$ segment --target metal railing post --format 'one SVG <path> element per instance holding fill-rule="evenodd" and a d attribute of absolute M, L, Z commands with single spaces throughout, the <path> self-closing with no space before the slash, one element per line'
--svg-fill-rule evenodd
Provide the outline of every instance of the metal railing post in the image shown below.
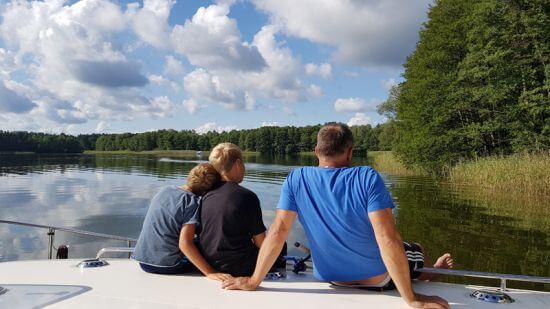
<path fill-rule="evenodd" d="M 48 251 L 48 259 L 52 259 L 53 249 L 54 239 L 55 233 L 55 229 L 50 227 L 47 234 L 49 238 Z"/>
<path fill-rule="evenodd" d="M 131 248 L 131 240 L 128 240 L 127 242 L 128 248 Z M 128 258 L 131 258 L 131 254 L 129 251 L 128 256 Z"/>
<path fill-rule="evenodd" d="M 137 239 L 115 235 L 106 234 L 75 229 L 67 228 L 56 226 L 52 226 L 36 224 L 24 222 L 5 220 L 0 220 L 0 224 L 10 224 L 22 226 L 39 228 L 48 230 L 47 234 L 48 236 L 48 259 L 53 259 L 54 255 L 53 253 L 54 247 L 54 238 L 56 231 L 59 231 L 68 233 L 72 233 L 80 235 L 89 236 L 114 240 L 125 241 L 128 247 L 131 248 L 133 244 L 137 242 Z M 127 255 L 130 259 L 131 254 Z"/>
<path fill-rule="evenodd" d="M 501 279 L 500 290 L 501 292 L 505 292 L 507 291 L 506 286 L 506 279 Z"/>

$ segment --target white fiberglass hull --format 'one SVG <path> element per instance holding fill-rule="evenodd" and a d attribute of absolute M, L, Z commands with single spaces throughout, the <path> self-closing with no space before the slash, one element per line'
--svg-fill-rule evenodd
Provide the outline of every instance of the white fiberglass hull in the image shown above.
<path fill-rule="evenodd" d="M 29 308 L 36 307 L 63 308 L 256 308 L 401 308 L 407 307 L 396 291 L 380 293 L 346 288 L 336 288 L 327 283 L 315 280 L 311 274 L 295 275 L 289 272 L 287 278 L 273 281 L 265 281 L 257 291 L 251 292 L 221 290 L 219 282 L 210 280 L 198 275 L 172 276 L 150 274 L 143 272 L 135 261 L 123 259 L 108 259 L 109 265 L 104 267 L 81 269 L 75 266 L 80 260 L 53 260 L 8 262 L 0 263 L 0 286 L 6 287 L 9 291 L 0 296 L 0 308 Z M 480 308 L 550 308 L 550 293 L 518 290 L 511 290 L 507 293 L 516 300 L 512 304 L 497 304 L 485 303 L 474 299 L 469 296 L 472 292 L 481 287 L 474 286 L 440 283 L 415 283 L 414 288 L 418 293 L 443 296 L 453 307 Z"/>

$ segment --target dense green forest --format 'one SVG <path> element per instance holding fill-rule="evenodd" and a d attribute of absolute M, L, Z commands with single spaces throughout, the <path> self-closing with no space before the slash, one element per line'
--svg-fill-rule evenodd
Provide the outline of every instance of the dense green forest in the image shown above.
<path fill-rule="evenodd" d="M 408 166 L 419 166 L 431 172 L 441 172 L 446 167 L 461 161 L 495 155 L 505 155 L 521 152 L 536 152 L 550 149 L 550 2 L 546 0 L 438 0 L 429 12 L 427 21 L 420 32 L 420 38 L 416 48 L 405 64 L 404 82 L 393 90 L 389 100 L 381 106 L 382 111 L 391 116 L 395 131 L 394 153 Z"/>
<path fill-rule="evenodd" d="M 78 153 L 88 149 L 94 149 L 96 140 L 99 135 L 95 134 L 75 136 L 63 134 L 56 135 L 52 134 L 25 132 L 16 132 L 0 131 L 0 152 L 25 152 L 48 153 Z"/>
<path fill-rule="evenodd" d="M 87 150 L 110 151 L 125 150 L 136 151 L 159 150 L 209 150 L 219 143 L 224 142 L 231 142 L 237 144 L 245 151 L 257 151 L 263 154 L 276 155 L 295 154 L 301 152 L 313 151 L 316 143 L 316 135 L 321 125 L 302 127 L 264 127 L 246 130 L 236 130 L 220 133 L 213 131 L 203 134 L 199 134 L 192 130 L 163 130 L 141 133 L 105 134 L 96 134 L 72 136 L 63 134 L 57 135 L 38 133 L 0 131 L 0 151 L 25 151 L 41 153 L 75 153 Z M 367 150 L 388 150 L 391 144 L 388 137 L 384 135 L 386 124 L 373 127 L 369 125 L 352 127 L 356 144 L 355 150 L 357 155 L 365 155 Z"/>
<path fill-rule="evenodd" d="M 321 125 L 302 127 L 264 127 L 246 130 L 236 130 L 220 133 L 212 131 L 205 134 L 198 134 L 193 131 L 185 131 L 165 130 L 135 134 L 106 135 L 99 137 L 96 143 L 96 150 L 126 150 L 139 151 L 156 149 L 165 150 L 178 149 L 201 150 L 209 150 L 219 143 L 224 142 L 231 142 L 240 146 L 245 151 L 257 151 L 263 154 L 271 154 L 280 155 L 311 151 L 315 148 L 316 136 Z M 373 127 L 368 125 L 352 127 L 356 142 L 356 151 L 359 155 L 365 154 L 367 149 L 372 150 L 380 149 L 379 135 L 383 130 L 383 125 Z M 383 139 L 382 147 L 386 144 Z"/>

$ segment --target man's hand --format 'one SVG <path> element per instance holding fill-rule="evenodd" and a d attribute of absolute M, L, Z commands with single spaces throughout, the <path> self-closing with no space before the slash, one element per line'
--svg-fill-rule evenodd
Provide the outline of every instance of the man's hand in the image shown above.
<path fill-rule="evenodd" d="M 220 281 L 224 282 L 223 281 L 233 278 L 230 274 L 222 273 L 211 273 L 205 276 L 208 277 L 206 278 L 213 280 Z"/>
<path fill-rule="evenodd" d="M 408 305 L 413 308 L 429 308 L 442 309 L 446 309 L 450 308 L 450 306 L 446 300 L 440 297 L 436 296 L 430 296 L 419 294 L 415 294 L 415 298 L 414 300 L 409 302 Z"/>
<path fill-rule="evenodd" d="M 232 290 L 242 290 L 251 291 L 256 290 L 258 284 L 253 283 L 251 279 L 251 277 L 232 277 L 222 282 L 222 287 L 223 289 Z"/>

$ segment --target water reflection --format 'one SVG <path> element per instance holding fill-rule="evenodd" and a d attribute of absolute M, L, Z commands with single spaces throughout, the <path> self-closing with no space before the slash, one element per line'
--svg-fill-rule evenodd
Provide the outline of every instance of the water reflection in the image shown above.
<path fill-rule="evenodd" d="M 0 219 L 55 225 L 137 238 L 150 198 L 164 185 L 181 184 L 191 168 L 208 158 L 195 156 L 175 158 L 139 155 L 83 155 L 79 156 L 0 155 Z M 472 188 L 457 188 L 447 184 L 439 184 L 426 177 L 401 177 L 383 175 L 397 205 L 397 223 L 405 239 L 421 242 L 428 251 L 428 256 L 433 259 L 442 252 L 452 252 L 459 269 L 544 276 L 550 276 L 550 219 L 547 205 L 526 205 L 525 201 L 513 201 L 478 195 Z M 282 182 L 290 171 L 298 166 L 318 164 L 313 156 L 270 158 L 254 155 L 245 156 L 247 174 L 243 185 L 257 193 L 262 205 L 266 226 L 272 222 Z M 24 227 L 0 225 L 0 261 L 23 259 L 45 258 L 47 254 L 46 231 Z M 70 257 L 91 257 L 102 247 L 126 245 L 119 241 L 110 241 L 57 232 L 55 244 L 70 244 Z M 306 243 L 303 229 L 297 223 L 291 234 L 291 242 L 298 241 Z M 354 165 L 367 165 L 366 161 L 359 158 L 354 161 Z M 527 285 L 531 288 L 550 290 L 549 286 Z M 448 278 L 449 281 L 462 283 L 463 279 Z M 301 254 L 292 248 L 291 254 Z M 469 280 L 468 282 L 488 283 Z"/>
<path fill-rule="evenodd" d="M 465 269 L 492 272 L 541 276 L 550 276 L 549 260 L 550 246 L 550 229 L 534 222 L 525 221 L 519 213 L 523 211 L 521 205 L 506 205 L 516 209 L 513 213 L 490 199 L 475 199 L 465 191 L 458 191 L 448 185 L 436 184 L 430 179 L 419 177 L 408 177 L 404 178 L 390 177 L 388 181 L 398 185 L 392 186 L 392 194 L 398 203 L 398 225 L 405 238 L 420 242 L 429 250 L 428 255 L 433 261 L 441 252 L 452 252 L 458 269 Z M 490 281 L 455 278 L 448 278 L 453 282 L 464 282 L 486 284 Z M 544 289 L 543 284 L 519 284 L 511 283 L 510 286 Z M 544 207 L 542 204 L 534 207 Z M 547 216 L 544 220 L 549 221 Z"/>

